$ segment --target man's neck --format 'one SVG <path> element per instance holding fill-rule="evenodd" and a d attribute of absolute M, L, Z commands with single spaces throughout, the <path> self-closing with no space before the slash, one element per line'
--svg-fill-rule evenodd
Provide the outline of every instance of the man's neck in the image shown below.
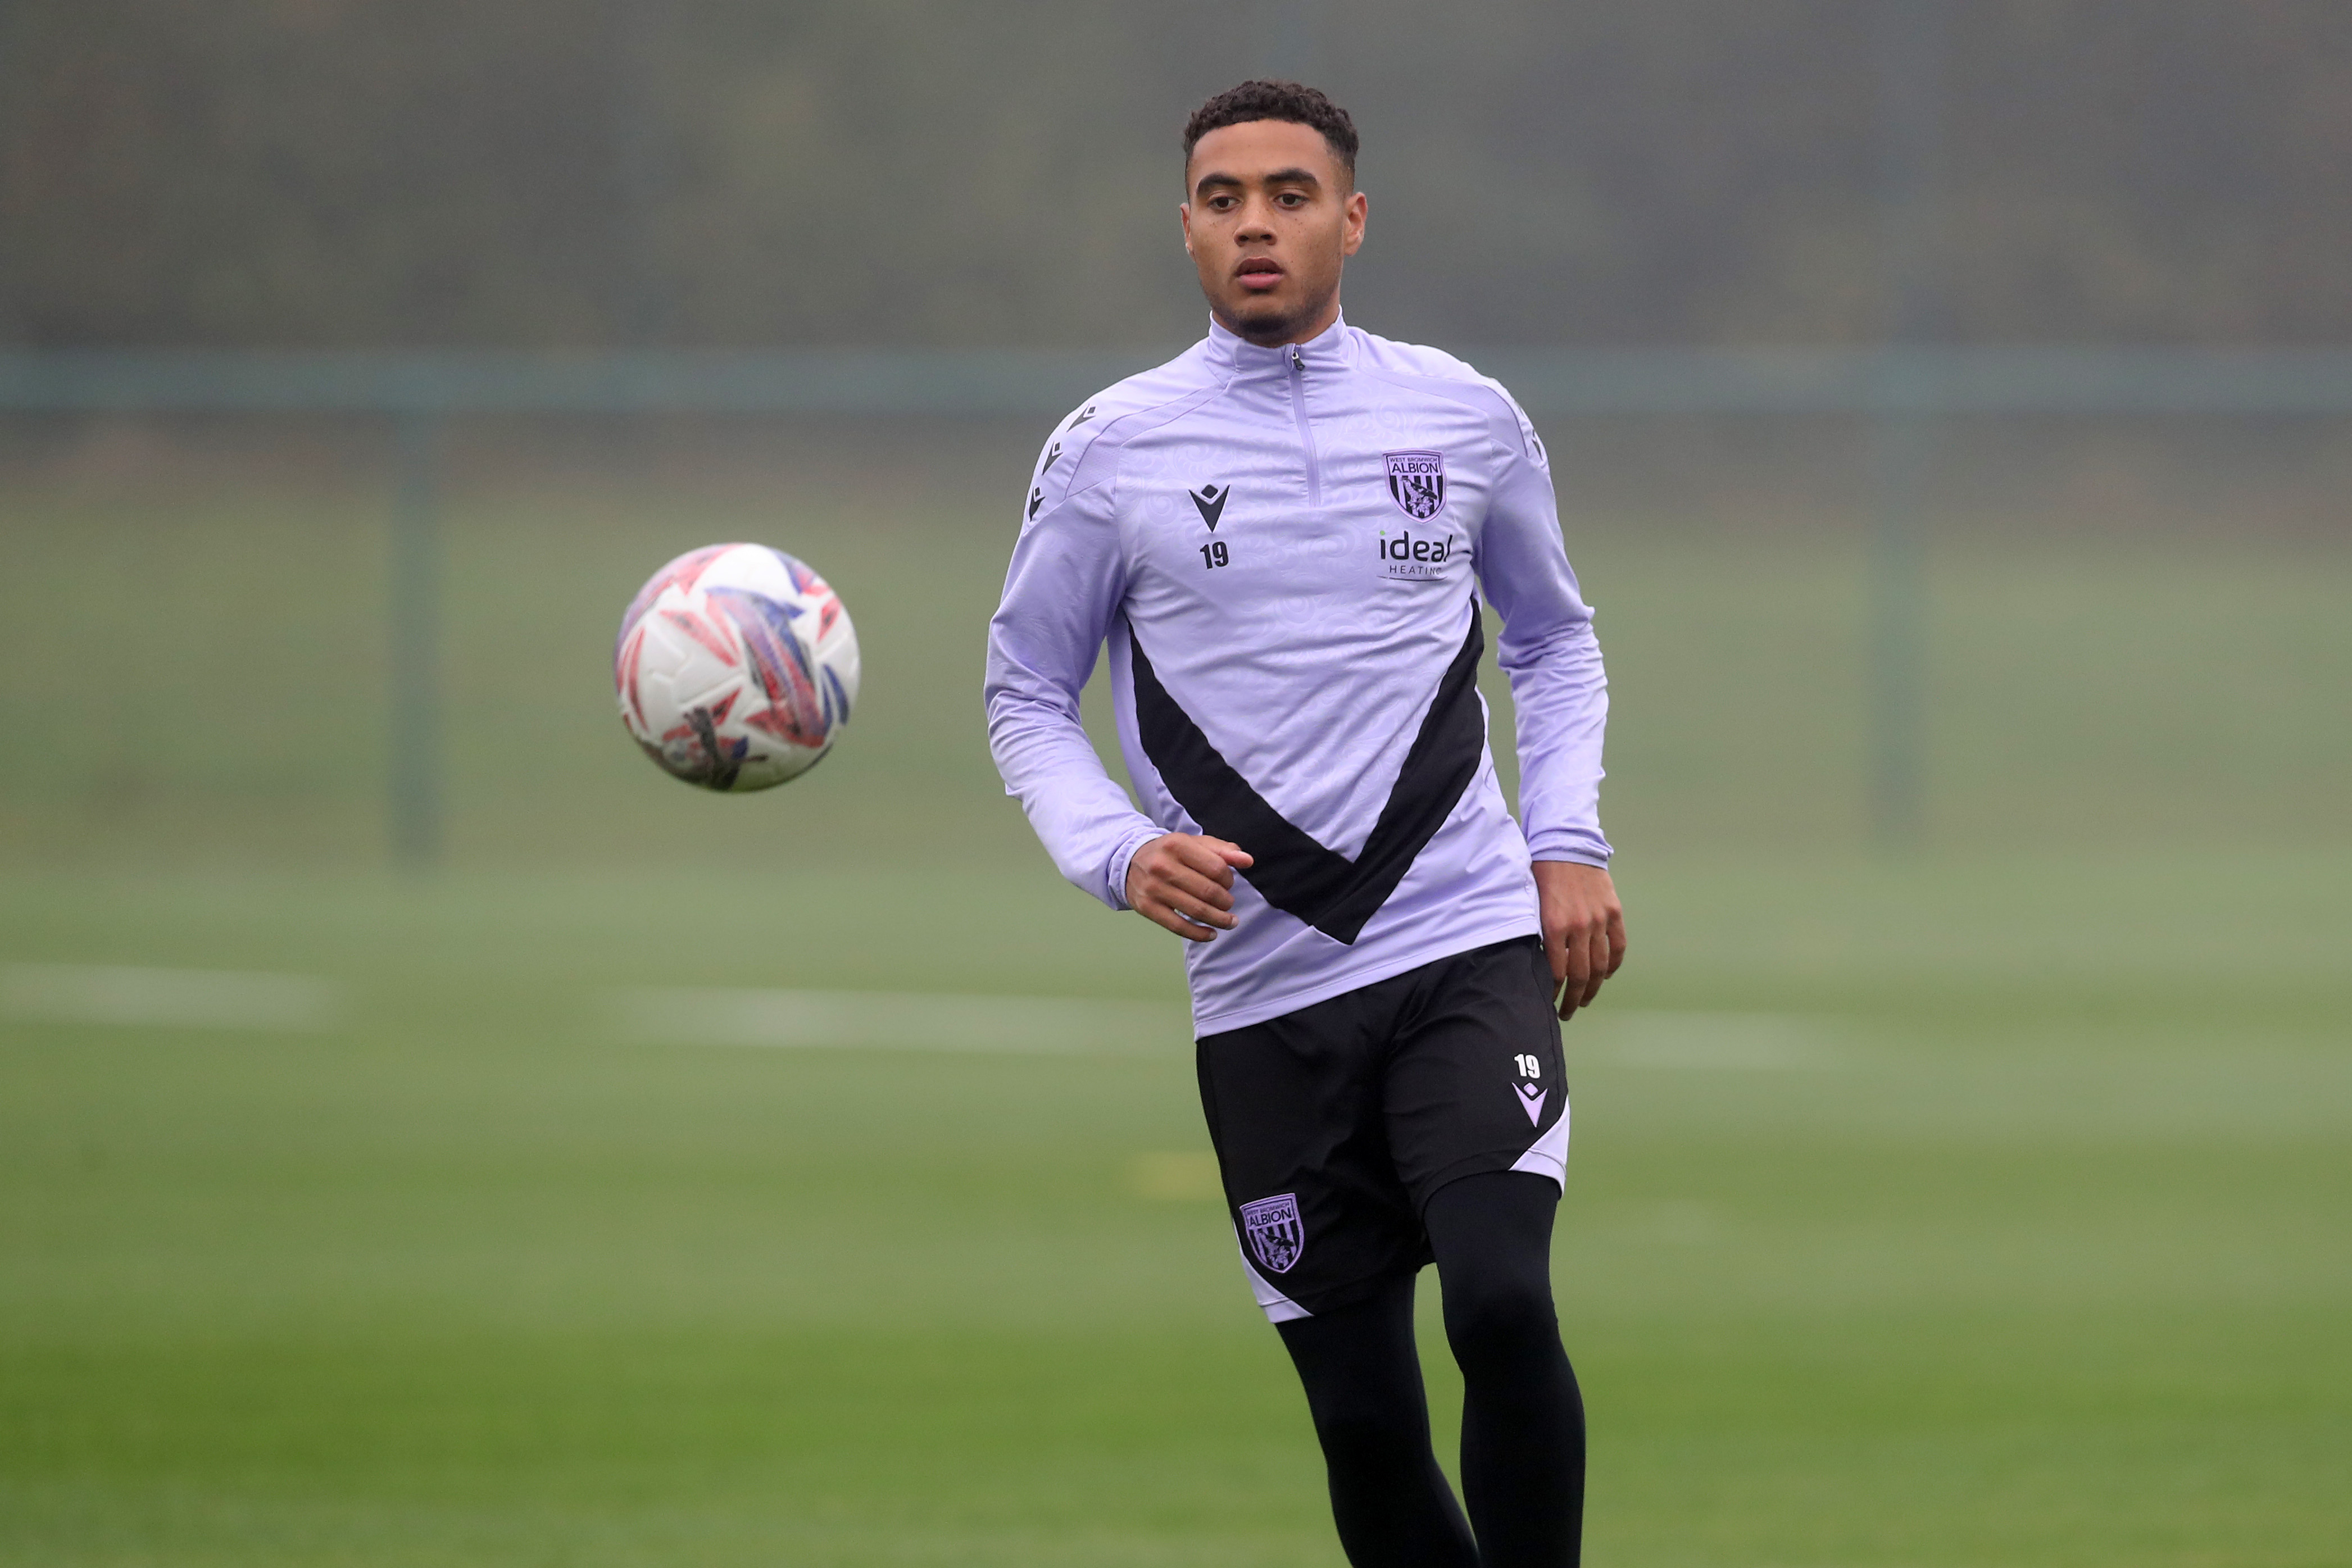
<path fill-rule="evenodd" d="M 1309 342 L 1329 329 L 1340 317 L 1340 303 L 1336 294 L 1302 325 L 1284 325 L 1251 330 L 1213 310 L 1213 318 L 1228 331 L 1245 341 L 1261 348 L 1278 348 L 1287 344 Z"/>

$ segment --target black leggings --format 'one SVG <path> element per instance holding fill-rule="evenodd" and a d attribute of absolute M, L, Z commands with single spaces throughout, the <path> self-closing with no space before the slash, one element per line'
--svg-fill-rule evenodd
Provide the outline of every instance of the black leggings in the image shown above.
<path fill-rule="evenodd" d="M 1461 1459 L 1466 1521 L 1433 1454 L 1426 1399 L 1413 1340 L 1412 1278 L 1402 1276 L 1369 1301 L 1332 1312 L 1278 1325 L 1304 1385 L 1327 1466 L 1339 1540 L 1354 1568 L 1568 1568 L 1579 1562 L 1585 1459 L 1584 1417 L 1580 1390 L 1559 1339 L 1550 1292 L 1549 1244 L 1559 1189 L 1543 1176 L 1504 1172 L 1464 1177 L 1438 1189 L 1423 1213 L 1440 1275 L 1447 1340 L 1465 1381 Z"/>

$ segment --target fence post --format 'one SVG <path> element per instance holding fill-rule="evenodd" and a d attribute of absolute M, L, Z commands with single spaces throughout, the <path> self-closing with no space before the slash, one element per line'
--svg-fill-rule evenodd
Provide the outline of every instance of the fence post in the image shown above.
<path fill-rule="evenodd" d="M 1868 576 L 1869 612 L 1868 724 L 1871 824 L 1874 840 L 1883 849 L 1916 848 L 1924 837 L 1927 587 L 1922 505 L 1937 440 L 1932 414 L 1924 409 L 1901 406 L 1916 376 L 1892 365 L 1880 380 L 1887 404 L 1874 414 L 1870 441 L 1870 476 L 1874 509 Z"/>
<path fill-rule="evenodd" d="M 390 542 L 388 814 L 392 858 L 400 866 L 420 870 L 437 860 L 441 845 L 439 656 L 439 475 L 441 421 L 432 413 L 410 409 L 395 415 L 396 479 Z"/>
<path fill-rule="evenodd" d="M 1880 141 L 1880 200 L 1889 348 L 1878 380 L 1871 440 L 1872 536 L 1868 738 L 1872 836 L 1882 848 L 1914 847 L 1924 838 L 1927 595 L 1923 516 L 1936 449 L 1935 392 L 1918 355 L 1906 352 L 1939 339 L 1945 326 L 1938 281 L 1939 217 L 1937 187 L 1942 140 L 1942 76 L 1948 16 L 1947 0 L 1883 0 L 1877 16 L 1876 81 Z"/>

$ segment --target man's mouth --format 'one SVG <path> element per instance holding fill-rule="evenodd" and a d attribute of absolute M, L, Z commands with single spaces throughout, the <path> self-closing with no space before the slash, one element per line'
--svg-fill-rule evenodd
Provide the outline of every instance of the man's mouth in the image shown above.
<path fill-rule="evenodd" d="M 1271 257 L 1244 257 L 1234 269 L 1234 277 L 1244 288 L 1259 291 L 1268 290 L 1277 286 L 1286 275 L 1282 267 Z"/>

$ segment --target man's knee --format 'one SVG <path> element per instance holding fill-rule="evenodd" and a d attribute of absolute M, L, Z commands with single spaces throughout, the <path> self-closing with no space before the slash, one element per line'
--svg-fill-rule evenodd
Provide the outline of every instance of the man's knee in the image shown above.
<path fill-rule="evenodd" d="M 1530 1354 L 1547 1354 L 1559 1345 L 1558 1323 L 1549 1278 L 1540 1273 L 1520 1270 L 1444 1281 L 1444 1322 L 1449 1344 L 1466 1375 L 1474 1375 L 1486 1365 L 1507 1366 Z"/>
<path fill-rule="evenodd" d="M 1306 1388 L 1311 1419 L 1326 1449 L 1370 1458 L 1391 1449 L 1417 1452 L 1428 1443 L 1426 1406 L 1416 1367 L 1401 1368 L 1383 1364 L 1355 1366 L 1335 1375 L 1328 1372 L 1307 1381 Z"/>
<path fill-rule="evenodd" d="M 1439 1189 L 1427 1205 L 1425 1217 L 1437 1257 L 1448 1340 L 1465 1373 L 1475 1375 L 1483 1365 L 1554 1351 L 1559 1343 L 1549 1278 L 1549 1240 L 1559 1190 L 1546 1177 L 1507 1171 L 1464 1177 Z"/>
<path fill-rule="evenodd" d="M 1413 1343 L 1412 1280 L 1392 1281 L 1367 1301 L 1326 1316 L 1296 1320 L 1278 1325 L 1298 1372 L 1318 1437 L 1336 1462 L 1344 1456 L 1362 1456 L 1369 1463 L 1391 1451 L 1424 1452 L 1428 1444 L 1426 1406 Z"/>
<path fill-rule="evenodd" d="M 1424 1415 L 1400 1400 L 1339 1397 L 1319 1404 L 1312 1410 L 1317 1435 L 1328 1463 L 1357 1477 L 1402 1477 L 1417 1474 L 1428 1453 L 1429 1437 Z"/>
<path fill-rule="evenodd" d="M 1494 1339 L 1508 1341 L 1547 1338 L 1557 1334 L 1556 1312 L 1549 1279 L 1540 1274 L 1517 1272 L 1445 1283 L 1444 1307 L 1448 1336 L 1465 1332 Z"/>

